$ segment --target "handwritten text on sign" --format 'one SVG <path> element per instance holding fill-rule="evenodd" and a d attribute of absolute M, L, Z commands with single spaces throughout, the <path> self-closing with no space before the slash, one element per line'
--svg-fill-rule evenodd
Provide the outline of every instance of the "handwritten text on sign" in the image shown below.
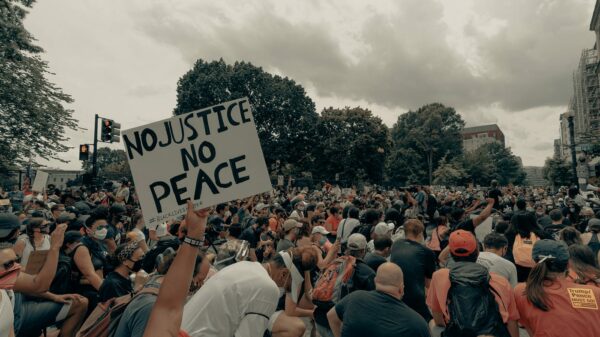
<path fill-rule="evenodd" d="M 123 141 L 146 223 L 151 228 L 157 224 L 185 213 L 185 204 L 188 199 L 193 200 L 195 205 L 205 207 L 267 191 L 271 186 L 269 178 L 248 99 L 244 98 L 184 114 L 123 132 Z"/>

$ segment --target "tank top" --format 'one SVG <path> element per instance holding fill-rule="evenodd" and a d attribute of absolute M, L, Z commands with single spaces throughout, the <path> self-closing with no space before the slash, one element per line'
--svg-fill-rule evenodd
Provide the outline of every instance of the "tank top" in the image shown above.
<path fill-rule="evenodd" d="M 0 337 L 8 337 L 10 333 L 10 330 L 13 326 L 14 317 L 12 303 L 6 291 L 7 290 L 0 289 Z"/>
<path fill-rule="evenodd" d="M 24 266 L 27 266 L 28 259 L 31 253 L 36 250 L 49 250 L 51 246 L 50 241 L 49 235 L 44 234 L 43 240 L 41 246 L 39 247 L 34 248 L 31 243 L 28 236 L 22 236 L 19 238 L 25 242 L 25 246 L 23 252 L 21 260 L 21 264 Z"/>

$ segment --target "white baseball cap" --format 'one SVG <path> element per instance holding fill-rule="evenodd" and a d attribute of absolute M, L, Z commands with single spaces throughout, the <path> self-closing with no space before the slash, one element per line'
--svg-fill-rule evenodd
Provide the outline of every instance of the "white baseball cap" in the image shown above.
<path fill-rule="evenodd" d="M 330 232 L 326 230 L 323 226 L 316 226 L 312 229 L 312 233 L 310 234 L 314 234 L 318 233 L 323 235 L 327 235 L 331 233 Z"/>

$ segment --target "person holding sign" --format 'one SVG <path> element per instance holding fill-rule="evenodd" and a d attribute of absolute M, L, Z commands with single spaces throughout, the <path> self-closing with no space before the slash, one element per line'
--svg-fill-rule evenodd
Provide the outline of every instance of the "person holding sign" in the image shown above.
<path fill-rule="evenodd" d="M 516 286 L 514 292 L 516 304 L 520 314 L 520 322 L 527 330 L 530 336 L 560 336 L 579 337 L 600 336 L 600 288 L 575 283 L 567 278 L 569 258 L 569 252 L 567 246 L 564 242 L 551 240 L 539 240 L 534 245 L 532 255 L 536 264 L 531 271 L 526 283 L 521 283 Z"/>
<path fill-rule="evenodd" d="M 15 253 L 21 257 L 21 263 L 23 266 L 27 266 L 30 254 L 35 251 L 40 250 L 50 250 L 50 245 L 49 226 L 47 221 L 42 218 L 31 218 L 27 224 L 26 229 L 26 234 L 20 236 L 14 247 Z"/>

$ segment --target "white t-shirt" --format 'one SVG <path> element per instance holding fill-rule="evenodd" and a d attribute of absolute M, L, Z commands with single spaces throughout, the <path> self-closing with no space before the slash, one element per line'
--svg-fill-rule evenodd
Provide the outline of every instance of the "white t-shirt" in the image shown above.
<path fill-rule="evenodd" d="M 18 238 L 26 243 L 23 252 L 21 260 L 21 265 L 25 267 L 27 266 L 29 255 L 34 251 L 34 247 L 32 246 L 28 236 L 26 235 L 22 235 Z M 51 246 L 50 239 L 49 235 L 44 234 L 44 238 L 41 246 L 36 248 L 35 250 L 49 250 Z"/>
<path fill-rule="evenodd" d="M 225 268 L 212 276 L 186 304 L 184 308 L 181 328 L 192 337 L 217 337 L 224 336 L 247 337 L 262 337 L 268 325 L 269 318 L 275 311 L 279 296 L 279 289 L 261 264 L 256 262 L 242 261 Z"/>
<path fill-rule="evenodd" d="M 515 265 L 511 262 L 493 253 L 489 252 L 480 252 L 478 258 L 477 263 L 478 263 L 486 267 L 488 270 L 506 278 L 509 282 L 513 288 L 517 285 L 517 273 Z"/>
<path fill-rule="evenodd" d="M 116 197 L 122 197 L 123 199 L 123 201 L 119 204 L 125 204 L 128 202 L 130 194 L 129 188 L 127 187 L 121 187 L 117 190 Z M 118 203 L 120 202 L 116 202 Z"/>
<path fill-rule="evenodd" d="M 10 332 L 13 327 L 14 316 L 13 311 L 13 307 L 9 297 L 6 291 L 0 288 L 0 337 L 6 337 L 10 336 Z"/>
<path fill-rule="evenodd" d="M 345 243 L 348 239 L 350 235 L 351 235 L 354 228 L 359 226 L 360 224 L 359 220 L 357 219 L 351 218 L 347 218 L 342 220 L 338 226 L 337 234 L 337 238 L 343 243 Z"/>

